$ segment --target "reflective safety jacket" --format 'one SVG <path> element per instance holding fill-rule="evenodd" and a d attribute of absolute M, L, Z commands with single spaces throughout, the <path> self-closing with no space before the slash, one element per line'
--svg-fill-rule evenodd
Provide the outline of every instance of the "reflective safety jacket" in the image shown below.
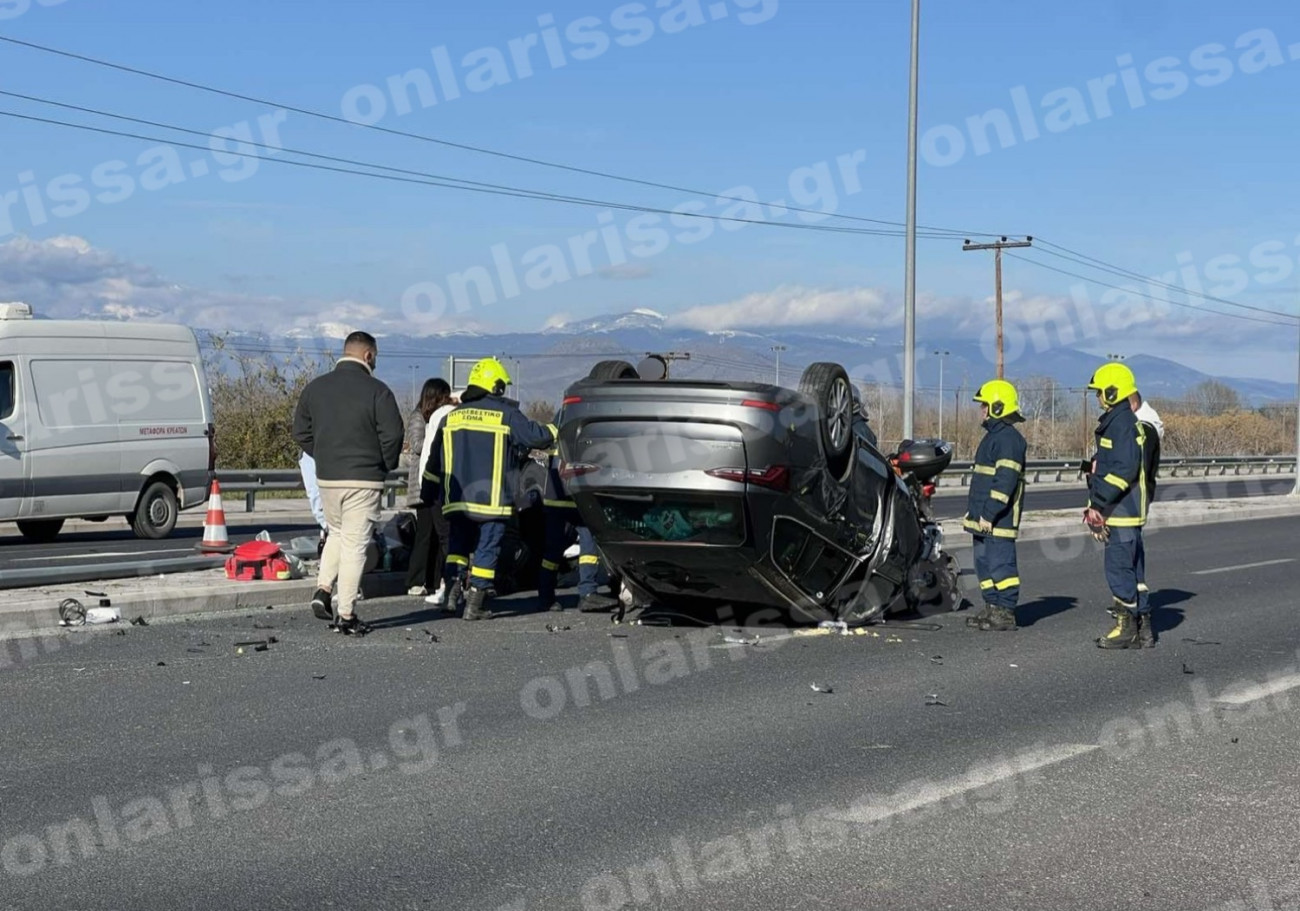
<path fill-rule="evenodd" d="M 1027 451 L 1026 440 L 1012 423 L 1004 419 L 991 417 L 982 424 L 986 432 L 976 451 L 968 500 L 968 510 L 963 522 L 963 530 L 980 535 L 979 519 L 987 519 L 993 526 L 990 534 L 996 537 L 1015 539 L 1018 535 L 1024 488 L 1023 474 Z"/>
<path fill-rule="evenodd" d="M 1095 468 L 1089 476 L 1089 506 L 1101 512 L 1107 525 L 1115 527 L 1138 527 L 1146 524 L 1149 497 L 1148 480 L 1146 476 L 1146 432 L 1127 401 L 1122 401 L 1101 415 L 1095 434 L 1097 448 L 1094 456 Z"/>
<path fill-rule="evenodd" d="M 550 429 L 527 418 L 512 404 L 496 396 L 487 395 L 459 405 L 447 414 L 430 447 L 430 456 L 423 475 L 422 498 L 425 503 L 441 503 L 444 515 L 463 514 L 479 522 L 507 518 L 513 514 L 521 455 L 531 449 L 548 449 L 555 439 Z"/>

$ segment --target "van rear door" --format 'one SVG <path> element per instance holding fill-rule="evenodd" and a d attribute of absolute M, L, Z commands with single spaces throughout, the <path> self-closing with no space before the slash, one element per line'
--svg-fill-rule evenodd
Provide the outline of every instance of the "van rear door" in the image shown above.
<path fill-rule="evenodd" d="M 0 521 L 19 518 L 26 485 L 25 473 L 27 464 L 26 411 L 21 400 L 21 390 L 18 361 L 10 360 L 0 360 Z"/>

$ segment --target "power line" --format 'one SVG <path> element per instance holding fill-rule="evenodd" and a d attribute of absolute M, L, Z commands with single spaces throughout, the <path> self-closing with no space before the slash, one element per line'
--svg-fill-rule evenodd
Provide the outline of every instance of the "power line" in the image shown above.
<path fill-rule="evenodd" d="M 1008 256 L 1050 271 L 1065 275 L 1104 287 L 1115 289 L 1160 304 L 1167 304 L 1223 317 L 1277 326 L 1286 326 L 1290 324 L 1233 313 L 1230 313 L 1154 297 L 1128 288 L 1111 284 L 1015 254 L 1007 253 Z M 1289 316 L 1285 314 L 1278 314 L 1282 316 Z"/>
<path fill-rule="evenodd" d="M 266 158 L 255 154 L 224 150 L 222 154 L 329 172 L 348 174 L 416 185 L 431 186 L 501 196 L 559 202 L 583 206 L 674 216 L 679 216 L 797 230 L 809 230 L 830 233 L 883 236 L 902 236 L 900 232 L 828 225 L 796 224 L 684 211 L 574 197 L 567 197 L 523 189 L 496 189 L 489 186 L 475 186 L 432 179 L 419 179 L 398 174 L 386 174 L 276 157 Z M 207 146 L 82 124 L 0 110 L 0 116 L 108 135 L 118 136 L 207 152 L 211 151 Z M 941 235 L 929 235 L 935 239 Z"/>
<path fill-rule="evenodd" d="M 1088 267 L 1141 281 L 1149 285 L 1163 288 L 1205 300 L 1259 313 L 1291 319 L 1295 318 L 1292 314 L 1240 303 L 1189 289 L 1158 280 L 1070 249 L 1040 238 L 1035 238 L 1041 243 L 1065 252 L 1058 253 L 1051 250 L 1042 250 L 1047 254 Z"/>
<path fill-rule="evenodd" d="M 204 84 L 6 36 L 0 35 L 0 41 L 26 48 L 230 98 L 273 107 L 328 121 L 490 156 L 605 179 L 698 196 L 712 196 L 719 200 L 754 203 L 751 199 L 713 194 L 709 192 L 526 156 L 372 124 L 361 123 L 321 111 L 248 95 Z M 787 210 L 867 223 L 903 227 L 903 223 L 887 220 L 825 212 L 793 206 L 782 206 Z M 924 230 L 949 236 L 966 235 L 994 236 L 988 232 L 967 232 L 935 227 L 921 226 Z"/>

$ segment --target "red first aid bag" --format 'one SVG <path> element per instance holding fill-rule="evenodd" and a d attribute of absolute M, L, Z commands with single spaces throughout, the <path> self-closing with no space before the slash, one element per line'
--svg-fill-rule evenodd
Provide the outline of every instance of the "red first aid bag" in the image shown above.
<path fill-rule="evenodd" d="M 225 564 L 226 575 L 230 579 L 244 581 L 262 580 L 267 581 L 284 581 L 292 578 L 291 569 L 279 546 L 273 542 L 259 541 L 251 541 L 237 546 Z"/>

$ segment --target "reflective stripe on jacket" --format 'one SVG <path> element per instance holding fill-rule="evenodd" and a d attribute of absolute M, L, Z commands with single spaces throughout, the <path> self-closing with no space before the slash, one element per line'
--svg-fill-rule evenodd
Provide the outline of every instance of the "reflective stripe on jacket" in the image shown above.
<path fill-rule="evenodd" d="M 1138 527 L 1146 524 L 1149 493 L 1146 475 L 1144 451 L 1146 444 L 1145 431 L 1126 400 L 1105 411 L 1099 420 L 1095 435 L 1096 440 L 1095 469 L 1089 476 L 1089 506 L 1101 512 L 1107 525 L 1118 527 Z"/>
<path fill-rule="evenodd" d="M 1026 440 L 1011 422 L 998 418 L 990 418 L 982 425 L 987 431 L 976 451 L 968 500 L 968 510 L 963 522 L 964 530 L 980 535 L 979 521 L 982 517 L 992 523 L 992 536 L 1014 539 L 1018 536 L 1024 486 L 1023 474 L 1027 451 Z"/>
<path fill-rule="evenodd" d="M 480 521 L 510 517 L 514 511 L 514 494 L 521 451 L 550 448 L 554 437 L 549 429 L 527 418 L 512 404 L 494 396 L 484 396 L 457 406 L 447 414 L 430 448 L 429 462 L 423 475 L 422 498 L 427 502 L 441 502 L 443 514 L 463 514 Z"/>

